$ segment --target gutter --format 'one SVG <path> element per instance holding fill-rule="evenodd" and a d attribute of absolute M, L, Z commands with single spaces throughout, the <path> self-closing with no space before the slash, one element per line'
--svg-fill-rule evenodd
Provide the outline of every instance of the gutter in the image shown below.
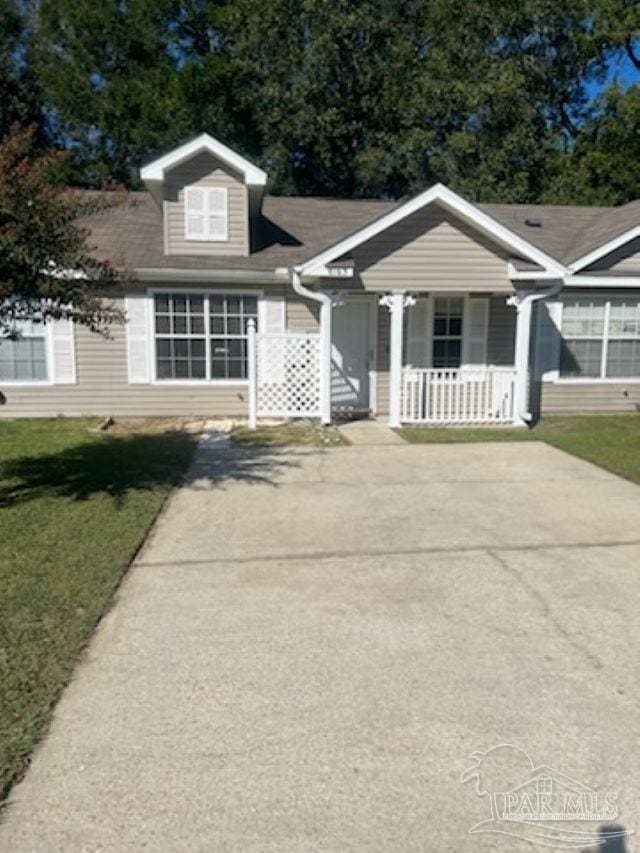
<path fill-rule="evenodd" d="M 331 420 L 331 388 L 330 384 L 331 366 L 331 335 L 332 301 L 330 296 L 326 293 L 311 290 L 302 284 L 301 275 L 301 267 L 292 267 L 290 274 L 290 282 L 294 291 L 303 298 L 312 300 L 320 304 L 320 415 L 322 424 L 329 424 Z"/>
<path fill-rule="evenodd" d="M 529 356 L 531 336 L 531 320 L 533 303 L 555 297 L 564 287 L 564 278 L 559 278 L 550 288 L 537 292 L 528 293 L 520 299 L 515 295 L 507 300 L 508 304 L 515 305 L 518 313 L 518 320 L 516 336 L 516 365 L 523 364 L 527 367 L 526 371 L 517 371 L 516 386 L 516 392 L 517 404 L 516 408 L 517 416 L 523 423 L 530 424 L 534 416 L 529 409 L 529 386 L 528 382 L 529 370 Z M 521 334 L 526 330 L 526 335 Z"/>
<path fill-rule="evenodd" d="M 288 274 L 287 270 L 263 271 L 237 269 L 233 270 L 215 269 L 144 268 L 135 268 L 133 273 L 137 280 L 151 282 L 173 281 L 196 282 L 225 282 L 236 281 L 250 283 L 280 283 L 287 280 Z"/>

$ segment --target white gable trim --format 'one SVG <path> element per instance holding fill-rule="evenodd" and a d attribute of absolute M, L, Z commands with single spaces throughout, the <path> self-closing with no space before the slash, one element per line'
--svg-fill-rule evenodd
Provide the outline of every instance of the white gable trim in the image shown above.
<path fill-rule="evenodd" d="M 623 233 L 594 250 L 583 256 L 569 265 L 569 270 L 576 272 L 587 267 L 636 238 L 640 236 L 640 224 Z"/>
<path fill-rule="evenodd" d="M 143 181 L 163 181 L 166 171 L 188 160 L 202 152 L 208 152 L 236 171 L 242 174 L 246 184 L 261 187 L 265 187 L 267 180 L 267 174 L 249 161 L 209 135 L 205 133 L 162 156 L 142 168 L 140 174 Z"/>
<path fill-rule="evenodd" d="M 367 226 L 317 255 L 298 267 L 299 273 L 310 276 L 327 276 L 326 265 L 424 207 L 433 203 L 439 203 L 446 209 L 472 224 L 480 231 L 510 250 L 522 255 L 542 266 L 546 270 L 562 276 L 566 271 L 564 266 L 502 225 L 475 206 L 442 184 L 436 184 L 373 222 Z"/>

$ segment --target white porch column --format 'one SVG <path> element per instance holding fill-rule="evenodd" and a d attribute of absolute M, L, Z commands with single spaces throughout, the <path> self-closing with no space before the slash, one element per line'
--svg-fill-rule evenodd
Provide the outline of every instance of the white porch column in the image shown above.
<path fill-rule="evenodd" d="M 322 424 L 327 425 L 331 423 L 331 371 L 332 329 L 332 300 L 327 294 L 323 294 L 324 298 L 321 304 L 320 313 L 320 416 Z"/>
<path fill-rule="evenodd" d="M 401 427 L 402 368 L 403 364 L 403 319 L 405 303 L 405 293 L 396 291 L 386 298 L 386 303 L 390 311 L 390 344 L 389 409 L 388 422 L 390 427 Z"/>
<path fill-rule="evenodd" d="M 513 297 L 508 302 L 516 307 L 517 313 L 515 347 L 515 366 L 516 372 L 514 409 L 517 423 L 524 426 L 530 419 L 528 394 L 529 390 L 529 357 L 531 334 L 532 300 L 528 294 L 521 298 Z"/>

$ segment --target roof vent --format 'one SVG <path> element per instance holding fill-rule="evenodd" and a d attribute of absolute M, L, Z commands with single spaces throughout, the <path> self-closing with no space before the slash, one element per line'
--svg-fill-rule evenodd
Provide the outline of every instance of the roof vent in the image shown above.
<path fill-rule="evenodd" d="M 525 223 L 528 227 L 537 228 L 542 227 L 542 222 L 540 219 L 532 218 L 526 218 Z"/>

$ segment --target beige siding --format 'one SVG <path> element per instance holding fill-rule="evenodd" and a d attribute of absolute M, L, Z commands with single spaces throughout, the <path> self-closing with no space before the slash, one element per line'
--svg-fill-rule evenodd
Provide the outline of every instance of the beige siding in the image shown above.
<path fill-rule="evenodd" d="M 412 215 L 354 250 L 353 255 L 361 282 L 366 289 L 379 290 L 402 288 L 411 291 L 436 291 L 441 290 L 465 292 L 499 291 L 514 292 L 507 275 L 507 256 L 505 252 L 469 226 L 435 206 L 431 206 Z"/>
<path fill-rule="evenodd" d="M 640 406 L 640 384 L 606 383 L 558 383 L 542 382 L 541 387 L 541 406 L 540 410 L 542 414 L 592 412 L 614 412 L 637 411 Z"/>
<path fill-rule="evenodd" d="M 150 384 L 129 384 L 127 380 L 126 328 L 119 324 L 111 329 L 111 338 L 107 339 L 78 326 L 75 331 L 77 382 L 73 385 L 20 387 L 0 386 L 5 402 L 0 408 L 0 418 L 93 415 L 117 417 L 199 415 L 214 417 L 230 416 L 247 417 L 247 384 L 209 384 L 181 386 L 166 383 Z M 296 297 L 286 304 L 290 327 L 299 329 L 313 318 L 311 310 Z M 284 294 L 284 286 L 270 286 L 267 292 Z M 122 308 L 122 298 L 113 301 Z M 232 290 L 234 286 L 230 286 L 219 289 Z M 237 289 L 249 289 L 238 284 Z M 175 288 L 189 291 L 189 287 Z"/>
<path fill-rule="evenodd" d="M 589 267 L 581 271 L 582 274 L 587 274 L 593 272 L 609 270 L 612 272 L 623 274 L 635 274 L 640 275 L 640 238 L 636 238 L 617 250 L 611 253 Z"/>
<path fill-rule="evenodd" d="M 291 288 L 287 293 L 287 328 L 292 331 L 301 332 L 318 332 L 319 328 L 319 303 L 313 301 L 301 299 Z"/>
<path fill-rule="evenodd" d="M 515 308 L 507 305 L 505 297 L 492 297 L 490 301 L 489 322 L 487 346 L 487 364 L 506 367 L 514 364 L 515 352 L 515 336 L 517 312 Z"/>
<path fill-rule="evenodd" d="M 377 358 L 376 362 L 377 378 L 376 390 L 377 398 L 377 413 L 383 415 L 388 413 L 389 401 L 389 351 L 390 329 L 390 312 L 385 306 L 377 306 L 378 317 L 377 324 Z"/>
<path fill-rule="evenodd" d="M 164 210 L 165 252 L 172 255 L 192 255 L 245 256 L 249 254 L 249 220 L 247 188 L 240 177 L 231 172 L 208 153 L 203 153 L 174 168 L 168 173 L 164 185 Z M 189 241 L 185 239 L 184 216 L 184 188 L 191 185 L 227 188 L 228 195 L 228 240 L 224 242 Z"/>

